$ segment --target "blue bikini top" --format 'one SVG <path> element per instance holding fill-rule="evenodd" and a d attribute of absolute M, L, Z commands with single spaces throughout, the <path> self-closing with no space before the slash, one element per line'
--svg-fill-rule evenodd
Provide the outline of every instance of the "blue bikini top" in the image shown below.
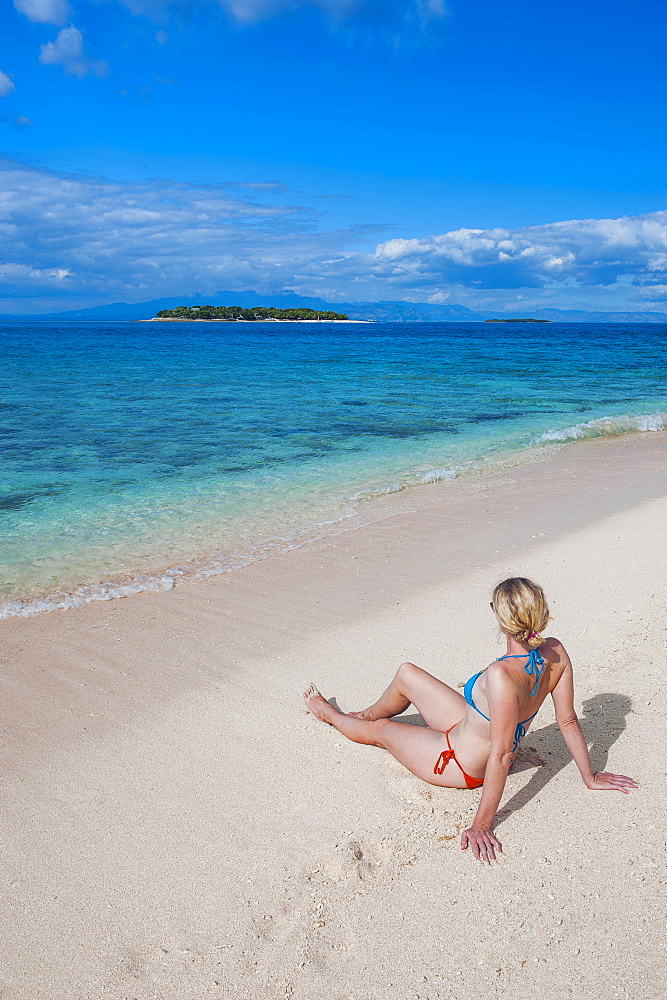
<path fill-rule="evenodd" d="M 524 670 L 530 676 L 534 676 L 535 682 L 531 693 L 531 697 L 535 696 L 538 688 L 540 676 L 543 671 L 544 661 L 538 650 L 534 648 L 527 653 L 521 654 L 508 654 L 498 658 L 499 661 L 509 658 L 517 658 L 528 657 Z M 484 671 L 479 671 L 466 682 L 464 689 L 465 701 L 486 720 L 491 721 L 475 704 L 472 697 L 472 693 L 475 682 Z M 526 734 L 526 725 L 536 716 L 537 712 L 528 718 L 518 723 L 515 732 L 512 753 L 516 751 L 520 741 Z"/>

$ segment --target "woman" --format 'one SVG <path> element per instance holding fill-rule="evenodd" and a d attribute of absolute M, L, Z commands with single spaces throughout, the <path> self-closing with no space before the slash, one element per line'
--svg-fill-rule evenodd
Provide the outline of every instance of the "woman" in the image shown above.
<path fill-rule="evenodd" d="M 502 848 L 491 828 L 518 745 L 548 694 L 552 695 L 557 724 L 587 787 L 594 790 L 616 790 L 627 793 L 638 785 L 631 778 L 606 772 L 593 772 L 586 743 L 574 707 L 573 671 L 569 657 L 559 639 L 540 637 L 550 617 L 544 591 L 526 578 L 508 578 L 495 588 L 491 605 L 507 642 L 507 653 L 468 680 L 463 695 L 410 662 L 402 663 L 387 690 L 366 711 L 344 714 L 327 702 L 312 683 L 303 695 L 307 707 L 319 720 L 328 723 L 354 742 L 383 747 L 418 777 L 434 785 L 459 788 L 484 788 L 473 824 L 462 834 L 461 849 L 471 847 L 476 859 L 491 861 Z M 428 729 L 390 720 L 405 711 L 411 703 L 418 709 Z"/>

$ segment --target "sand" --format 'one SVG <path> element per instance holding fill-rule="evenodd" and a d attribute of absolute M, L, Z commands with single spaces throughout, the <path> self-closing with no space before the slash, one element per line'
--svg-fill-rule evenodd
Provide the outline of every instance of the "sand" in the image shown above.
<path fill-rule="evenodd" d="M 2 624 L 4 762 L 2 956 L 2 1000 L 198 1000 L 208 997 L 313 1000 L 470 1000 L 540 996 L 653 1000 L 664 995 L 665 840 L 664 613 L 667 554 L 666 434 L 656 433 L 570 446 L 531 466 L 439 484 L 386 501 L 382 520 L 202 583 Z M 574 661 L 578 704 L 595 766 L 632 775 L 642 786 L 628 796 L 586 790 L 545 705 L 525 742 L 519 765 L 509 778 L 496 830 L 506 849 L 499 864 L 484 867 L 459 849 L 458 834 L 468 825 L 481 793 L 434 788 L 415 779 L 384 751 L 352 744 L 302 710 L 298 693 L 311 679 L 344 710 L 361 708 L 376 696 L 401 661 L 409 658 L 456 686 L 496 656 L 501 644 L 487 604 L 493 584 L 508 574 L 530 575 L 545 585 L 554 615 L 551 631 L 565 642 Z"/>

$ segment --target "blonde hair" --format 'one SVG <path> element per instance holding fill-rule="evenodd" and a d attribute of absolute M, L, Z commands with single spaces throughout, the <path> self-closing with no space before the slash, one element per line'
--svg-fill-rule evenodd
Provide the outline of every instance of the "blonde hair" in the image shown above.
<path fill-rule="evenodd" d="M 543 641 L 543 637 L 539 634 L 546 626 L 550 618 L 549 610 L 545 595 L 541 587 L 527 578 L 508 578 L 497 585 L 493 593 L 492 606 L 502 630 L 519 641 L 525 642 L 532 647 L 538 647 Z"/>

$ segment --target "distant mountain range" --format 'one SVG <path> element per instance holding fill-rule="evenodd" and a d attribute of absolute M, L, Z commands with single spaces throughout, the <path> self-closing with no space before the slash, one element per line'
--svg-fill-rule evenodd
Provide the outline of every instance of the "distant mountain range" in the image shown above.
<path fill-rule="evenodd" d="M 133 321 L 152 318 L 159 310 L 198 305 L 238 305 L 245 308 L 261 305 L 282 308 L 304 307 L 317 310 L 330 309 L 347 314 L 350 319 L 369 320 L 380 322 L 478 322 L 491 318 L 502 318 L 502 312 L 475 312 L 462 305 L 441 305 L 400 301 L 358 302 L 350 303 L 340 302 L 330 303 L 318 298 L 300 296 L 287 291 L 272 295 L 262 295 L 251 290 L 239 292 L 221 290 L 212 295 L 188 297 L 167 297 L 139 303 L 118 303 L 61 312 L 20 316 L 4 314 L 0 318 L 7 320 L 48 320 Z M 522 315 L 564 323 L 667 323 L 667 313 L 651 312 L 601 312 L 542 308 Z"/>

